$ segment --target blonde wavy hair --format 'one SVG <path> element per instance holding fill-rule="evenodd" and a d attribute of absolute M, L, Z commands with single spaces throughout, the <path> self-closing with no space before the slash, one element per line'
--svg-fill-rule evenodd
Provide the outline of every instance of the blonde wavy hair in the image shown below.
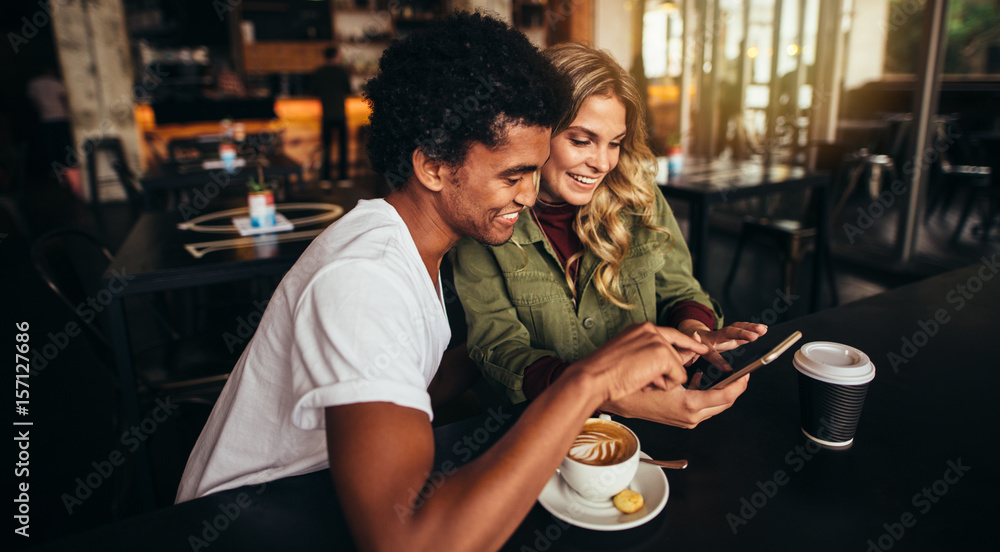
<path fill-rule="evenodd" d="M 593 96 L 614 96 L 621 100 L 626 110 L 626 133 L 621 143 L 618 163 L 597 188 L 590 202 L 579 208 L 573 227 L 582 242 L 584 251 L 589 250 L 600 259 L 594 278 L 595 287 L 602 296 L 620 308 L 632 310 L 620 287 L 621 266 L 630 246 L 633 224 L 665 234 L 664 248 L 673 239 L 665 228 L 655 225 L 655 196 L 654 192 L 655 158 L 647 143 L 644 102 L 632 77 L 608 53 L 578 43 L 565 43 L 548 48 L 542 53 L 571 81 L 572 93 L 571 108 L 553 129 L 552 136 L 557 136 L 572 124 L 585 100 Z M 575 297 L 577 288 L 567 272 L 567 281 Z M 567 266 L 583 255 L 582 251 L 569 258 Z M 635 221 L 629 225 L 623 215 L 632 215 Z"/>

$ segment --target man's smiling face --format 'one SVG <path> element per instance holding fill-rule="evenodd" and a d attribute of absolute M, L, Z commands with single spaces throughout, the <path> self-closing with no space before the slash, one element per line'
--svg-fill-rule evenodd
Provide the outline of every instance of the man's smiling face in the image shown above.
<path fill-rule="evenodd" d="M 441 197 L 443 201 L 442 214 L 447 224 L 460 236 L 467 235 L 485 245 L 501 245 L 511 238 L 514 226 L 522 209 L 533 205 L 536 195 L 533 175 L 545 162 L 549 154 L 550 128 L 515 124 L 507 129 L 503 143 L 493 149 L 477 142 L 470 147 L 461 166 L 444 169 L 446 182 Z"/>

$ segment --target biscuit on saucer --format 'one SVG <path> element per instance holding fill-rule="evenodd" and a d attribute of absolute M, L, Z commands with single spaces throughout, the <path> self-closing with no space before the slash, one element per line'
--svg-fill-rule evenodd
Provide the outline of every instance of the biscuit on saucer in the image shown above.
<path fill-rule="evenodd" d="M 614 496 L 613 501 L 615 507 L 624 513 L 629 514 L 634 513 L 644 506 L 644 500 L 641 494 L 635 491 L 628 489 L 626 489 Z"/>

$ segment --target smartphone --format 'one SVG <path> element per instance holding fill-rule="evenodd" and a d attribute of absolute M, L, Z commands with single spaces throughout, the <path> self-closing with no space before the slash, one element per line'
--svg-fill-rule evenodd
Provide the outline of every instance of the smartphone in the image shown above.
<path fill-rule="evenodd" d="M 742 368 L 729 373 L 724 374 L 721 378 L 715 381 L 703 382 L 699 389 L 703 390 L 716 389 L 721 389 L 742 377 L 772 362 L 799 340 L 802 336 L 801 331 L 796 331 L 785 339 L 771 350 Z"/>

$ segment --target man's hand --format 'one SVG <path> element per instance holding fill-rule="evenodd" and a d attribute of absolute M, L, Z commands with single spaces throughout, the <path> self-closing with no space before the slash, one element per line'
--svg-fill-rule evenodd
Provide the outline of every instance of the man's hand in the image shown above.
<path fill-rule="evenodd" d="M 589 356 L 573 365 L 529 406 L 497 442 L 478 457 L 433 483 L 434 437 L 427 413 L 383 401 L 327 407 L 325 421 L 331 477 L 356 544 L 362 550 L 499 550 L 534 505 L 535 500 L 566 454 L 587 416 L 607 400 L 634 395 L 651 383 L 663 389 L 680 390 L 687 377 L 683 365 L 692 356 L 709 352 L 708 347 L 678 331 L 647 323 L 630 327 Z M 435 487 L 426 500 L 417 501 L 429 480 Z"/>
<path fill-rule="evenodd" d="M 617 335 L 597 350 L 574 364 L 576 369 L 597 377 L 598 385 L 604 392 L 605 400 L 615 400 L 625 397 L 650 385 L 665 390 L 683 385 L 688 380 L 684 365 L 698 355 L 706 355 L 711 351 L 706 345 L 672 328 L 657 327 L 649 322 L 631 326 Z"/>

